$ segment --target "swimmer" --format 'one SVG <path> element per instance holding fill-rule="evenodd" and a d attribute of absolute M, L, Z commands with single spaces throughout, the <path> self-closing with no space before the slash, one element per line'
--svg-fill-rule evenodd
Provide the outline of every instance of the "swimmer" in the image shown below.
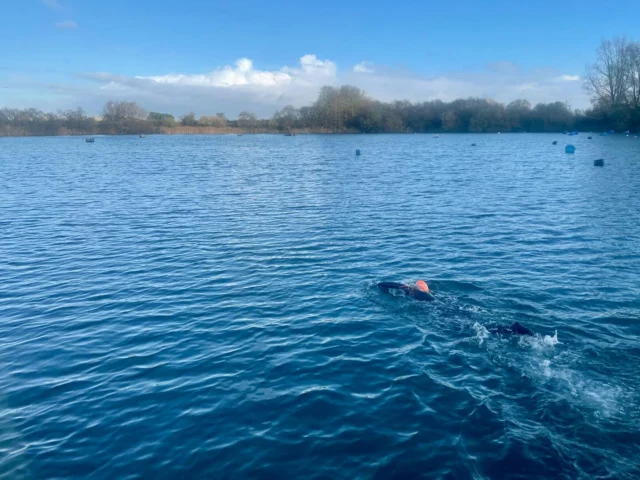
<path fill-rule="evenodd" d="M 489 332 L 498 334 L 503 335 L 517 335 L 534 336 L 533 331 L 516 321 L 510 326 L 499 325 L 488 328 Z"/>
<path fill-rule="evenodd" d="M 406 295 L 420 301 L 431 301 L 435 300 L 426 282 L 422 280 L 418 280 L 414 286 L 395 282 L 381 282 L 377 284 L 378 288 L 384 293 L 388 293 L 392 290 L 397 290 L 401 291 Z M 517 321 L 510 325 L 495 325 L 488 328 L 489 332 L 501 335 L 515 335 L 534 336 L 534 332 Z"/>
<path fill-rule="evenodd" d="M 414 286 L 395 282 L 381 282 L 377 285 L 379 289 L 385 293 L 389 293 L 390 290 L 398 290 L 404 292 L 404 294 L 413 298 L 419 301 L 432 301 L 436 299 L 431 293 L 429 288 L 426 282 L 422 280 L 418 280 Z"/>

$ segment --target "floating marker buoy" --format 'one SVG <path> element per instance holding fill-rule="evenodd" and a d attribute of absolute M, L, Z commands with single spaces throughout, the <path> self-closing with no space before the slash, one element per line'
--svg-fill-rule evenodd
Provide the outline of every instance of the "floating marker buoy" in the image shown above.
<path fill-rule="evenodd" d="M 557 141 L 553 141 L 552 143 L 553 145 L 557 145 L 559 143 Z"/>
<path fill-rule="evenodd" d="M 471 146 L 475 146 L 473 147 L 477 146 L 476 143 L 472 143 Z"/>
<path fill-rule="evenodd" d="M 593 138 L 590 136 L 586 137 L 590 140 Z"/>
<path fill-rule="evenodd" d="M 356 149 L 356 156 L 360 156 L 361 155 L 361 151 L 358 149 Z"/>
<path fill-rule="evenodd" d="M 604 160 L 602 159 L 598 159 L 594 161 L 594 166 L 604 167 Z"/>
<path fill-rule="evenodd" d="M 570 144 L 565 147 L 565 153 L 571 154 L 575 153 L 576 147 L 573 145 Z"/>

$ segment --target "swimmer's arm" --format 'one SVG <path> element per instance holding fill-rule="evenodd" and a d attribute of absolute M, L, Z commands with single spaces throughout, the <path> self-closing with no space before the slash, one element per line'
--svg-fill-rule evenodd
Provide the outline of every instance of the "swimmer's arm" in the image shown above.
<path fill-rule="evenodd" d="M 534 332 L 528 328 L 522 325 L 518 322 L 514 322 L 510 327 L 511 331 L 515 334 L 519 335 L 534 336 Z"/>
<path fill-rule="evenodd" d="M 400 283 L 394 282 L 381 282 L 377 284 L 379 285 L 378 286 L 383 292 L 387 293 L 392 289 L 403 290 L 409 293 L 410 289 L 411 288 L 406 285 Z"/>

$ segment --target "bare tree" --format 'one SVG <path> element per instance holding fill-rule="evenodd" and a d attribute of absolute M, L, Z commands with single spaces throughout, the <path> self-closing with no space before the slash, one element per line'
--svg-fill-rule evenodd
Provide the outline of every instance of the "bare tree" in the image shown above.
<path fill-rule="evenodd" d="M 257 118 L 255 114 L 245 111 L 241 111 L 238 117 L 238 125 L 243 129 L 252 129 L 256 127 L 257 122 Z"/>
<path fill-rule="evenodd" d="M 103 112 L 103 117 L 105 121 L 116 122 L 120 122 L 126 120 L 143 120 L 147 118 L 148 113 L 135 102 L 121 101 L 109 101 L 104 105 Z"/>
<path fill-rule="evenodd" d="M 640 108 L 640 43 L 636 43 L 628 45 L 627 49 L 629 73 L 628 78 L 628 102 L 631 107 L 635 109 Z"/>
<path fill-rule="evenodd" d="M 629 41 L 625 38 L 614 38 L 616 39 L 603 41 L 597 51 L 597 59 L 595 63 L 587 67 L 584 87 L 592 96 L 593 103 L 606 105 L 613 108 L 625 103 L 628 91 L 630 66 L 629 61 Z"/>

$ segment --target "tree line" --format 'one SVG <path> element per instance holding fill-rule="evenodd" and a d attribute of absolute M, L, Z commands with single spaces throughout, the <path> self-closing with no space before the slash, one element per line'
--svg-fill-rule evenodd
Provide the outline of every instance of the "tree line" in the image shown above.
<path fill-rule="evenodd" d="M 236 129 L 247 132 L 274 132 L 305 131 L 323 133 L 474 132 L 553 132 L 570 129 L 594 129 L 603 122 L 589 114 L 571 110 L 563 102 L 541 103 L 532 107 L 527 100 L 517 100 L 506 105 L 488 99 L 472 98 L 443 102 L 438 100 L 416 103 L 401 101 L 386 103 L 371 99 L 361 90 L 352 86 L 322 87 L 317 100 L 310 106 L 299 108 L 288 106 L 278 111 L 270 119 L 261 119 L 249 112 L 241 112 L 237 119 L 228 119 L 223 113 L 198 117 L 189 112 L 177 119 L 170 113 L 147 112 L 133 101 L 107 101 L 100 119 L 89 116 L 82 108 L 54 113 L 47 113 L 34 109 L 0 109 L 0 135 L 133 134 L 166 132 L 179 127 L 211 127 L 215 129 Z"/>
<path fill-rule="evenodd" d="M 608 127 L 619 130 L 632 130 L 637 131 L 640 126 L 640 42 L 634 42 L 624 38 L 603 41 L 597 50 L 595 63 L 587 67 L 584 86 L 591 96 L 592 108 L 590 113 Z"/>
<path fill-rule="evenodd" d="M 0 109 L 0 135 L 121 134 L 159 133 L 182 127 L 207 127 L 215 129 L 236 129 L 248 132 L 277 132 L 300 131 L 331 133 L 472 132 L 482 133 L 497 132 L 556 132 L 565 130 L 598 131 L 613 129 L 617 131 L 640 129 L 640 44 L 623 38 L 604 41 L 598 49 L 595 63 L 587 68 L 584 79 L 584 87 L 591 94 L 592 107 L 586 110 L 573 110 L 564 102 L 539 103 L 534 106 L 523 98 L 506 104 L 483 98 L 468 98 L 445 102 L 438 100 L 419 102 L 400 101 L 384 102 L 373 99 L 357 87 L 347 85 L 339 87 L 324 86 L 312 105 L 299 108 L 288 106 L 278 111 L 270 119 L 259 119 L 254 113 L 242 111 L 236 119 L 228 119 L 224 113 L 197 117 L 192 111 L 176 119 L 171 113 L 148 112 L 134 102 L 122 101 L 109 101 L 104 106 L 101 119 L 91 117 L 81 108 L 53 113 L 45 113 L 35 109 Z"/>

